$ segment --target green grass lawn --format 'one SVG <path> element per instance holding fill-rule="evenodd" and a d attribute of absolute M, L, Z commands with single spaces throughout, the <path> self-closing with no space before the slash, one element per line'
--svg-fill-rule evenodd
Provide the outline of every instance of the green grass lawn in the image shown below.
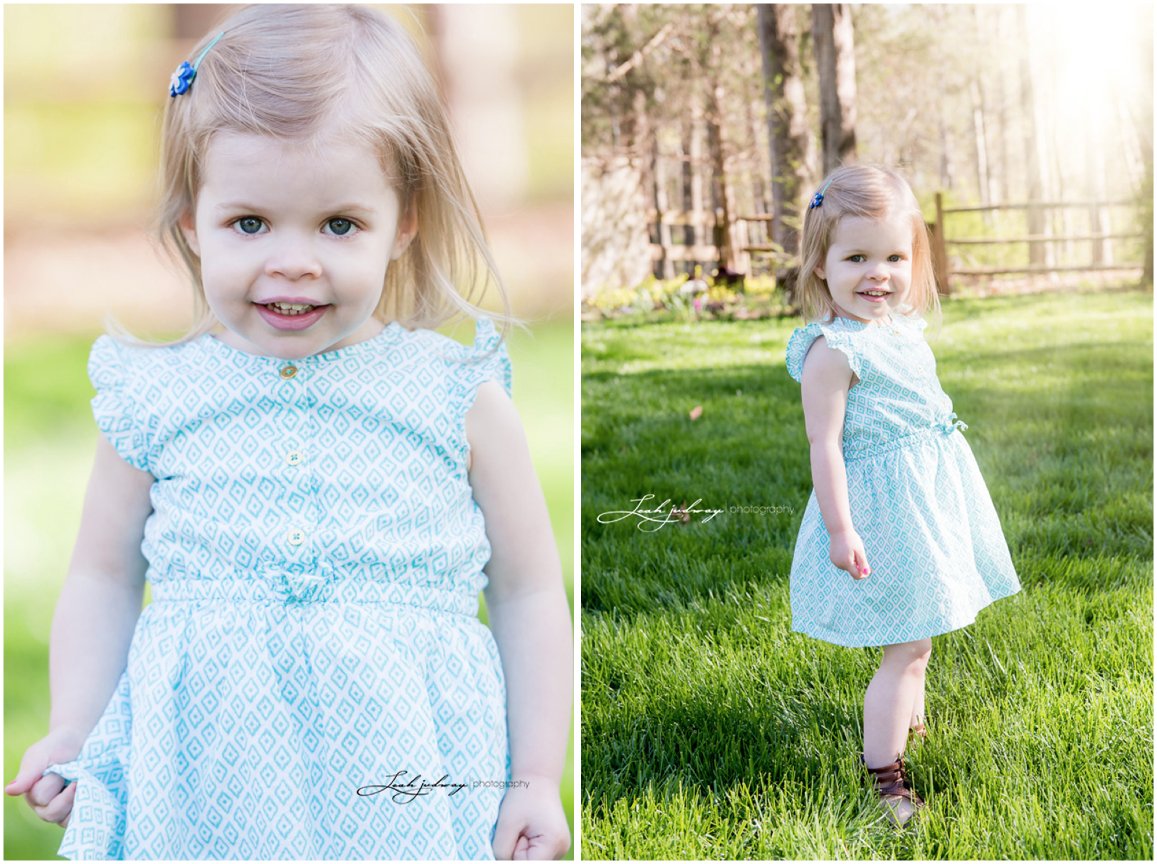
<path fill-rule="evenodd" d="M 930 738 L 910 751 L 915 784 L 929 806 L 909 831 L 895 831 L 882 820 L 859 764 L 863 692 L 879 661 L 879 650 L 841 648 L 790 632 L 789 575 L 793 543 L 812 484 L 798 384 L 784 370 L 784 349 L 796 321 L 584 325 L 582 456 L 582 854 L 584 858 L 685 859 L 1153 859 L 1152 481 L 1152 294 L 1127 291 L 946 301 L 941 330 L 927 330 L 941 377 L 990 488 L 1024 591 L 985 610 L 973 626 L 934 639 L 927 688 Z M 631 508 L 645 494 L 722 512 L 643 532 L 634 519 L 600 525 L 599 514 Z"/>
<path fill-rule="evenodd" d="M 47 660 L 49 630 L 56 599 L 67 567 L 80 516 L 82 498 L 98 434 L 88 406 L 92 391 L 84 370 L 93 334 L 81 337 L 42 335 L 34 339 L 9 340 L 5 360 L 5 778 L 5 784 L 15 776 L 25 748 L 47 732 L 49 705 Z M 570 597 L 573 584 L 573 475 L 572 330 L 570 322 L 536 327 L 531 333 L 513 330 L 510 341 L 515 397 L 545 491 Z M 5 797 L 5 859 L 55 859 L 63 830 L 40 821 L 21 798 Z M 573 740 L 560 790 L 568 817 L 573 817 Z"/>

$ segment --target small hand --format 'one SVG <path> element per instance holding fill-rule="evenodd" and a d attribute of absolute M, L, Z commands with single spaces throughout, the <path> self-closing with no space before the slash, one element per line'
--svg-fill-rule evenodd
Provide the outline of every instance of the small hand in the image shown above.
<path fill-rule="evenodd" d="M 857 532 L 852 530 L 837 532 L 831 536 L 830 559 L 835 566 L 846 571 L 857 581 L 866 578 L 870 575 L 871 569 L 868 563 L 863 543 Z"/>
<path fill-rule="evenodd" d="M 83 744 L 83 737 L 66 728 L 60 728 L 34 743 L 26 750 L 16 777 L 5 787 L 5 792 L 10 795 L 24 794 L 29 805 L 42 820 L 67 827 L 76 792 L 77 783 L 67 783 L 60 775 L 42 773 L 49 764 L 68 762 L 75 758 Z"/>
<path fill-rule="evenodd" d="M 501 804 L 494 840 L 492 845 L 495 858 L 501 860 L 552 860 L 560 858 L 570 846 L 570 833 L 558 790 L 558 783 L 551 778 L 538 775 L 518 775 L 511 779 L 529 781 L 529 786 L 508 788 Z"/>

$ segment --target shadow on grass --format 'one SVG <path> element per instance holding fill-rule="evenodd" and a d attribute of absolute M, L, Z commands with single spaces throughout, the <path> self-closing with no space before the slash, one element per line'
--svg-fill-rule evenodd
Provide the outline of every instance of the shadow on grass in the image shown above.
<path fill-rule="evenodd" d="M 859 753 L 860 715 L 851 703 L 814 701 L 806 705 L 793 705 L 789 713 L 773 700 L 761 700 L 761 704 L 731 705 L 723 692 L 713 692 L 687 702 L 655 704 L 652 713 L 641 715 L 617 712 L 612 716 L 591 721 L 587 730 L 594 740 L 607 742 L 594 757 L 584 754 L 583 771 L 588 803 L 596 809 L 608 807 L 618 798 L 635 796 L 644 790 L 676 781 L 709 797 L 730 787 L 760 779 L 775 784 L 814 779 L 835 768 L 827 755 L 830 745 L 823 750 L 805 729 L 820 730 L 845 739 L 851 753 Z"/>
<path fill-rule="evenodd" d="M 683 602 L 756 579 L 785 580 L 799 523 L 811 489 L 810 464 L 798 386 L 781 366 L 649 372 L 631 375 L 591 374 L 584 388 L 584 398 L 600 409 L 587 415 L 583 439 L 584 499 L 582 513 L 584 610 L 628 613 Z M 1046 348 L 1011 351 L 977 360 L 969 374 L 978 373 L 986 383 L 944 380 L 987 481 L 1011 548 L 1037 561 L 1061 556 L 1146 558 L 1151 547 L 1152 405 L 1137 393 L 1150 371 L 1120 367 L 1119 350 L 1133 351 L 1133 343 L 1079 345 L 1064 353 Z M 689 521 L 661 525 L 623 514 L 624 510 L 672 507 L 725 510 L 717 515 L 689 514 Z M 987 384 L 990 369 L 1022 369 L 1024 376 Z M 615 510 L 622 518 L 607 525 L 598 518 Z M 1039 383 L 1035 394 L 1020 389 L 1031 377 Z M 692 422 L 688 411 L 701 405 L 701 418 Z"/>

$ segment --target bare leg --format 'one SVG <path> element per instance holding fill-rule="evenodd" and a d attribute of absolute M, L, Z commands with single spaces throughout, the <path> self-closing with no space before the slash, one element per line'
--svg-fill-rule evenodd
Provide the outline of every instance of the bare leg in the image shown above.
<path fill-rule="evenodd" d="M 865 693 L 864 718 L 864 758 L 868 768 L 884 768 L 902 756 L 907 742 L 909 724 L 915 714 L 923 689 L 924 671 L 931 654 L 931 639 L 885 646 L 881 665 Z M 903 825 L 915 814 L 916 804 L 900 795 L 881 793 L 881 801 L 892 824 Z"/>
<path fill-rule="evenodd" d="M 931 653 L 931 639 L 885 646 L 881 664 L 866 691 L 864 709 L 864 757 L 869 767 L 881 767 L 894 761 L 904 752 L 910 722 L 918 705 L 922 714 L 923 704 L 916 701 L 921 697 L 925 670 Z"/>
<path fill-rule="evenodd" d="M 925 694 L 925 675 L 924 670 L 921 670 L 920 685 L 915 698 L 914 705 L 909 725 L 911 729 L 923 725 L 925 721 L 925 710 L 924 706 Z"/>

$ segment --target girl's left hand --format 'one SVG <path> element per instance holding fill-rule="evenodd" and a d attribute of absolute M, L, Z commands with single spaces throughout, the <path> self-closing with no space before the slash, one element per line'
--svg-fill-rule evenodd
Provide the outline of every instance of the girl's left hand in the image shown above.
<path fill-rule="evenodd" d="M 508 788 L 501 804 L 492 849 L 497 860 L 554 860 L 560 858 L 570 846 L 570 832 L 559 794 L 558 784 L 547 777 L 535 775 L 521 775 L 511 779 L 529 781 L 529 786 Z"/>

